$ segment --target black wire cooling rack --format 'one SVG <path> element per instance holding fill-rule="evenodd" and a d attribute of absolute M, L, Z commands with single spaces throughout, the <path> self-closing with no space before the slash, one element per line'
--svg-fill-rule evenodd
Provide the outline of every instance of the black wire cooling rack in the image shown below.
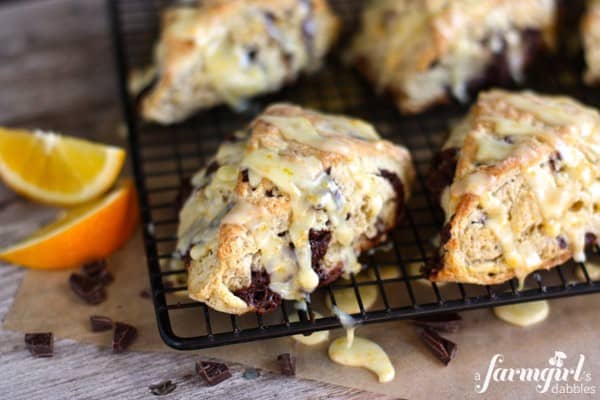
<path fill-rule="evenodd" d="M 481 286 L 454 284 L 436 285 L 423 279 L 417 267 L 425 262 L 434 249 L 433 241 L 442 224 L 443 217 L 425 186 L 425 175 L 450 123 L 466 111 L 462 107 L 450 106 L 413 117 L 401 116 L 388 98 L 375 96 L 370 88 L 353 69 L 344 66 L 339 53 L 330 56 L 324 69 L 314 76 L 302 78 L 294 85 L 278 93 L 253 100 L 250 113 L 237 114 L 223 107 L 199 113 L 184 123 L 165 127 L 143 123 L 136 118 L 133 102 L 126 91 L 128 70 L 150 63 L 153 42 L 157 38 L 159 13 L 170 2 L 146 0 L 107 1 L 120 78 L 120 88 L 129 134 L 130 147 L 143 222 L 143 233 L 158 327 L 165 342 L 174 348 L 189 350 L 336 328 L 341 324 L 323 304 L 327 301 L 333 304 L 342 296 L 355 300 L 354 317 L 362 324 L 414 318 L 443 312 L 458 311 L 536 300 L 600 292 L 600 281 L 591 280 L 585 265 L 571 262 L 551 270 L 532 274 L 527 280 L 524 290 L 518 290 L 516 280 L 494 286 Z M 276 311 L 263 315 L 256 314 L 233 316 L 220 313 L 176 293 L 185 291 L 185 286 L 171 286 L 172 277 L 184 271 L 170 271 L 168 267 L 176 243 L 177 213 L 174 203 L 181 186 L 214 152 L 224 137 L 247 123 L 263 106 L 276 101 L 289 101 L 328 112 L 352 115 L 372 122 L 384 137 L 407 146 L 413 154 L 417 177 L 404 219 L 383 246 L 362 256 L 361 261 L 370 272 L 361 277 L 335 283 L 314 293 L 306 312 L 296 310 L 292 302 L 284 302 Z M 583 67 L 581 56 L 543 61 L 544 66 L 533 73 L 533 79 L 525 85 L 538 91 L 571 95 L 591 105 L 600 106 L 600 91 L 588 89 L 581 85 L 579 76 Z M 361 0 L 330 0 L 348 27 L 356 26 Z M 375 303 L 366 310 L 366 295 L 369 290 L 376 293 Z M 348 41 L 347 36 L 337 44 L 343 49 Z M 597 247 L 592 257 L 600 257 Z M 313 311 L 318 311 L 324 317 L 316 317 Z"/>

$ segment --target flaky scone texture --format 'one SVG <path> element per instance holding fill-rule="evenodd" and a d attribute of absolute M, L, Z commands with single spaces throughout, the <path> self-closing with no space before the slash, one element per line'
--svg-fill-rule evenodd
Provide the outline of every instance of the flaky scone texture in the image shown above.
<path fill-rule="evenodd" d="M 522 280 L 534 270 L 551 268 L 573 257 L 577 261 L 585 261 L 584 246 L 597 241 L 600 234 L 600 113 L 567 97 L 542 96 L 531 92 L 510 92 L 494 90 L 482 94 L 464 121 L 453 130 L 444 151 L 454 151 L 456 168 L 449 186 L 442 191 L 441 203 L 446 215 L 447 223 L 441 234 L 441 246 L 435 260 L 429 267 L 429 278 L 435 281 L 450 281 L 481 284 L 495 284 L 516 277 Z"/>
<path fill-rule="evenodd" d="M 584 77 L 584 81 L 588 84 L 596 84 L 600 82 L 600 0 L 590 0 L 583 18 L 581 27 L 585 58 L 587 67 Z"/>
<path fill-rule="evenodd" d="M 258 94 L 276 91 L 283 85 L 296 79 L 301 72 L 313 72 L 320 68 L 325 55 L 337 36 L 340 21 L 332 12 L 325 0 L 213 0 L 201 2 L 196 6 L 171 8 L 163 13 L 160 38 L 155 49 L 154 65 L 148 69 L 135 72 L 132 76 L 130 87 L 132 92 L 138 92 L 147 86 L 141 97 L 141 114 L 145 119 L 165 124 L 181 121 L 196 111 L 224 103 L 236 108 L 243 108 L 245 100 Z"/>
<path fill-rule="evenodd" d="M 361 30 L 354 40 L 350 58 L 375 86 L 377 91 L 390 93 L 395 99 L 400 110 L 407 113 L 417 113 L 434 104 L 447 101 L 451 97 L 467 102 L 469 93 L 487 82 L 502 84 L 521 81 L 524 77 L 525 69 L 540 50 L 554 47 L 556 5 L 554 0 L 380 0 L 370 2 L 363 13 Z"/>
<path fill-rule="evenodd" d="M 223 312 L 237 314 L 253 311 L 263 312 L 273 310 L 283 299 L 302 300 L 319 286 L 361 270 L 356 256 L 386 239 L 386 233 L 396 225 L 409 194 L 414 172 L 408 150 L 380 138 L 369 124 L 355 119 L 324 114 L 287 104 L 278 104 L 270 107 L 253 121 L 245 131 L 239 132 L 221 146 L 213 160 L 192 179 L 194 190 L 181 211 L 177 250 L 188 266 L 188 296 Z"/>

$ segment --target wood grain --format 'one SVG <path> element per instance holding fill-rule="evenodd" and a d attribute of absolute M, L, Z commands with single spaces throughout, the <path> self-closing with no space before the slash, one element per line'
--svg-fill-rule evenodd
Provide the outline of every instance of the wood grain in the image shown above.
<path fill-rule="evenodd" d="M 0 3 L 0 125 L 42 128 L 114 143 L 124 144 L 116 133 L 120 119 L 110 40 L 103 0 L 48 0 L 44 1 L 17 1 Z M 232 364 L 233 378 L 215 387 L 207 387 L 194 376 L 195 353 L 154 354 L 150 353 L 131 353 L 112 355 L 108 349 L 62 340 L 56 341 L 56 356 L 51 359 L 33 359 L 24 348 L 23 334 L 0 330 L 0 398 L 21 399 L 140 399 L 153 397 L 148 390 L 148 385 L 167 379 L 176 381 L 178 388 L 165 398 L 178 399 L 277 399 L 355 399 L 384 397 L 317 382 L 282 377 L 276 374 L 262 372 L 258 380 L 243 379 L 244 366 Z M 18 198 L 7 188 L 0 186 L 0 245 L 17 240 L 52 218 L 54 210 L 37 206 Z M 2 265 L 0 269 L 0 317 L 6 315 L 24 272 L 15 266 Z"/>

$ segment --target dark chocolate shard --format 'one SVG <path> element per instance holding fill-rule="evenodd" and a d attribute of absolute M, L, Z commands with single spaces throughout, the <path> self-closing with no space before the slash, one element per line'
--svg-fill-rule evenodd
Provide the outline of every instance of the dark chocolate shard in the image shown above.
<path fill-rule="evenodd" d="M 252 271 L 251 285 L 247 287 L 234 292 L 234 294 L 242 299 L 258 313 L 265 313 L 274 310 L 281 304 L 282 300 L 278 294 L 269 289 L 270 278 L 267 272 L 263 270 L 259 271 Z"/>
<path fill-rule="evenodd" d="M 116 322 L 114 332 L 112 344 L 113 353 L 122 353 L 134 342 L 137 337 L 137 330 L 134 326 L 121 322 Z"/>
<path fill-rule="evenodd" d="M 458 331 L 462 327 L 463 323 L 461 316 L 457 313 L 443 313 L 445 314 L 432 315 L 434 316 L 423 317 L 413 320 L 414 325 L 424 328 L 430 328 L 434 330 L 439 331 L 451 333 Z"/>
<path fill-rule="evenodd" d="M 93 315 L 91 316 L 90 317 L 90 322 L 91 330 L 94 332 L 99 332 L 103 331 L 110 330 L 113 328 L 113 322 L 111 318 L 105 316 Z"/>
<path fill-rule="evenodd" d="M 148 389 L 153 395 L 160 396 L 166 395 L 172 392 L 176 389 L 177 385 L 173 382 L 170 380 L 164 380 L 166 381 L 158 382 L 160 383 L 150 385 Z"/>
<path fill-rule="evenodd" d="M 208 385 L 212 386 L 222 382 L 228 379 L 232 376 L 230 371 L 227 365 L 221 363 L 208 361 L 202 361 L 200 360 L 196 362 L 196 372 Z"/>
<path fill-rule="evenodd" d="M 457 350 L 457 345 L 453 342 L 441 336 L 432 329 L 425 327 L 420 333 L 420 338 L 428 348 L 444 365 L 448 365 L 451 360 L 455 357 Z"/>
<path fill-rule="evenodd" d="M 40 333 L 26 333 L 24 339 L 26 347 L 34 357 L 52 357 L 54 354 L 54 345 L 53 334 L 50 332 L 44 332 Z"/>
<path fill-rule="evenodd" d="M 74 273 L 69 277 L 69 283 L 72 291 L 86 303 L 94 305 L 102 303 L 106 298 L 106 292 L 103 283 L 85 275 Z"/>
<path fill-rule="evenodd" d="M 289 353 L 285 353 L 278 355 L 277 359 L 281 373 L 282 375 L 291 376 L 295 376 L 296 364 L 296 358 Z"/>

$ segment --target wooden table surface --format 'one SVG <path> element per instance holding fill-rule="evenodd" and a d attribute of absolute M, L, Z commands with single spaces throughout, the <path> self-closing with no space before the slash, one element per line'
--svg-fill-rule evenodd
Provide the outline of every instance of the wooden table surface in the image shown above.
<path fill-rule="evenodd" d="M 25 1 L 0 2 L 0 126 L 41 128 L 123 145 L 117 133 L 121 118 L 117 93 L 111 46 L 103 0 L 65 0 Z M 193 373 L 195 357 L 194 353 L 130 353 L 125 357 L 113 357 L 109 350 L 60 339 L 55 344 L 55 356 L 50 359 L 35 359 L 24 349 L 23 334 L 0 330 L 0 399 L 130 399 L 153 398 L 147 386 L 168 378 L 178 382 L 177 390 L 164 398 L 179 399 L 271 399 L 338 398 L 351 399 L 384 397 L 317 382 L 287 378 L 261 371 L 259 379 L 251 380 L 243 378 L 244 366 L 232 365 L 233 378 L 215 387 L 207 387 L 196 378 L 184 378 Z M 0 244 L 11 243 L 51 219 L 54 212 L 22 200 L 5 187 L 0 186 Z M 0 264 L 0 317 L 6 315 L 25 271 L 17 267 Z"/>

